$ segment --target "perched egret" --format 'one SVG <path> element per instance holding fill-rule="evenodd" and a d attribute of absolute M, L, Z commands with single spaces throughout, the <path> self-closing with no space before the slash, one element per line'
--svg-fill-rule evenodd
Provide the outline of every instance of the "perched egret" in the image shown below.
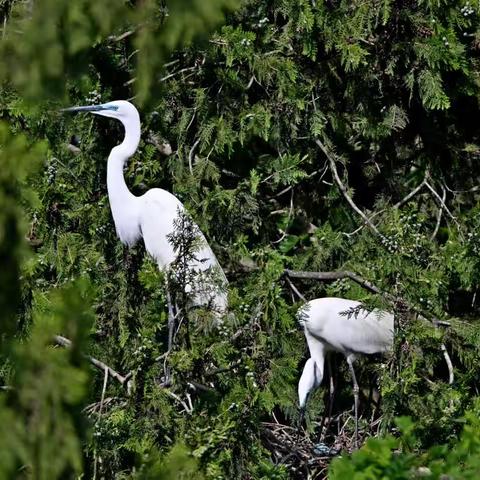
<path fill-rule="evenodd" d="M 358 444 L 358 397 L 359 389 L 353 366 L 357 354 L 370 354 L 384 352 L 393 346 L 394 316 L 390 313 L 379 310 L 368 311 L 360 308 L 361 302 L 339 298 L 320 298 L 308 302 L 298 311 L 298 320 L 303 327 L 309 350 L 310 356 L 306 363 L 298 385 L 299 406 L 303 413 L 310 392 L 321 384 L 323 377 L 325 356 L 330 350 L 342 353 L 346 358 L 352 378 L 354 395 L 355 433 L 356 444 Z"/>
<path fill-rule="evenodd" d="M 137 197 L 130 192 L 125 182 L 123 171 L 125 164 L 136 151 L 140 141 L 141 129 L 139 114 L 135 106 L 127 101 L 119 100 L 99 105 L 65 108 L 63 112 L 89 112 L 118 120 L 123 124 L 125 132 L 123 142 L 112 149 L 108 158 L 107 171 L 107 185 L 109 201 L 118 237 L 125 245 L 132 246 L 142 237 L 147 251 L 156 261 L 160 269 L 167 269 L 177 259 L 177 254 L 169 238 L 174 233 L 176 220 L 185 209 L 181 202 L 171 193 L 162 189 L 154 188 Z M 186 285 L 185 290 L 192 305 L 210 307 L 218 320 L 227 308 L 226 277 L 204 236 L 198 228 L 198 248 L 193 258 L 189 260 L 188 268 L 195 273 L 195 285 Z M 217 272 L 217 281 L 213 286 L 211 272 Z"/>

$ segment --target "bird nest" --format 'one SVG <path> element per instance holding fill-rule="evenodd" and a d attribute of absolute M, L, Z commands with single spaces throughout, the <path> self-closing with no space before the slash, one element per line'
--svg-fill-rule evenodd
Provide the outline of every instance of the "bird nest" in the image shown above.
<path fill-rule="evenodd" d="M 261 422 L 261 435 L 264 446 L 270 451 L 275 464 L 284 466 L 289 470 L 291 479 L 305 479 L 320 480 L 328 478 L 328 469 L 331 461 L 335 458 L 356 451 L 354 428 L 354 418 L 351 411 L 345 411 L 333 416 L 330 420 L 326 418 L 316 425 L 320 434 L 307 434 L 304 429 L 300 429 L 287 425 L 282 424 L 274 417 L 274 422 Z M 360 447 L 368 437 L 377 435 L 381 418 L 369 421 L 362 419 L 358 439 Z"/>

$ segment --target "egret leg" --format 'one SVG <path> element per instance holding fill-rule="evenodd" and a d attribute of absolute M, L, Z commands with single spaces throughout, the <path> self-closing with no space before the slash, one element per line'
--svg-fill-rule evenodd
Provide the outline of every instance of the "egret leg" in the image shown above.
<path fill-rule="evenodd" d="M 352 355 L 347 356 L 347 360 L 352 378 L 354 397 L 354 405 L 355 427 L 355 448 L 358 449 L 358 415 L 359 393 L 359 388 L 354 371 L 353 364 L 355 357 Z"/>
<path fill-rule="evenodd" d="M 332 412 L 333 408 L 334 396 L 334 386 L 332 370 L 332 356 L 326 356 L 326 361 L 329 378 L 329 394 L 328 413 L 323 416 L 321 425 L 320 430 L 321 434 L 320 437 L 322 441 L 326 437 L 331 421 Z"/>

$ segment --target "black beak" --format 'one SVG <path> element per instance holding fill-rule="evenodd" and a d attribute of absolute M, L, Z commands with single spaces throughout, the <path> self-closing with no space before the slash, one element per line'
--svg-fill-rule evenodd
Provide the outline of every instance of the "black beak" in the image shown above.
<path fill-rule="evenodd" d="M 106 108 L 102 105 L 96 105 L 92 106 L 81 106 L 65 108 L 60 110 L 62 112 L 92 112 L 99 111 L 104 109 Z"/>

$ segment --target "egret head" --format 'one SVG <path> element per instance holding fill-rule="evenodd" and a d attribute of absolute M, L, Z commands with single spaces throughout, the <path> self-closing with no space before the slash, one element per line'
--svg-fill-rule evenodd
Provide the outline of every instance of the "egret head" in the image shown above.
<path fill-rule="evenodd" d="M 319 386 L 322 380 L 320 371 L 316 365 L 315 361 L 310 357 L 305 364 L 303 372 L 299 381 L 298 388 L 299 406 L 301 411 L 304 410 L 310 393 Z"/>
<path fill-rule="evenodd" d="M 139 121 L 139 115 L 137 109 L 130 102 L 123 100 L 118 100 L 98 105 L 86 106 L 80 106 L 67 108 L 60 110 L 63 112 L 88 112 L 103 116 L 117 119 L 124 123 L 130 120 L 135 120 Z"/>

